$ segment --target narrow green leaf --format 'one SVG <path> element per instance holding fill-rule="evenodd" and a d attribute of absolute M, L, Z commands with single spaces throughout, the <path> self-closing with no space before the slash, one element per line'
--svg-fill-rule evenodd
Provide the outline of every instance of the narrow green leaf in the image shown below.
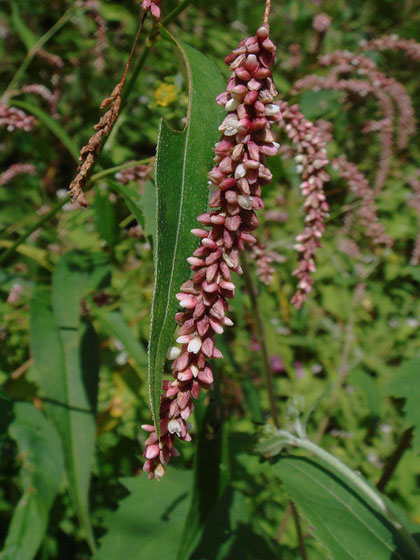
<path fill-rule="evenodd" d="M 191 488 L 191 472 L 174 470 L 169 477 L 165 477 L 159 484 L 151 483 L 145 475 L 135 478 L 125 479 L 121 481 L 131 494 L 122 501 L 117 511 L 111 514 L 105 524 L 108 528 L 108 532 L 102 540 L 101 545 L 93 560 L 107 560 L 115 558 L 123 558 L 131 560 L 154 560 L 162 558 L 175 559 L 182 535 L 182 528 L 187 510 Z"/>
<path fill-rule="evenodd" d="M 12 22 L 15 29 L 20 38 L 29 52 L 35 44 L 37 40 L 35 36 L 25 23 L 21 16 L 17 5 L 16 0 L 11 0 L 12 16 Z"/>
<path fill-rule="evenodd" d="M 90 474 L 94 451 L 96 428 L 95 420 L 96 410 L 96 398 L 99 366 L 98 345 L 95 332 L 91 325 L 80 321 L 80 301 L 88 292 L 101 286 L 106 282 L 109 274 L 109 268 L 103 255 L 94 253 L 89 256 L 77 251 L 65 254 L 55 268 L 53 275 L 52 308 L 49 295 L 45 290 L 37 289 L 34 294 L 31 309 L 31 347 L 39 384 L 45 401 L 45 408 L 55 425 L 63 446 L 69 490 L 76 511 L 87 536 L 90 546 L 94 550 L 94 542 L 90 524 L 88 501 Z"/>
<path fill-rule="evenodd" d="M 127 353 L 134 361 L 139 370 L 147 371 L 147 354 L 145 349 L 134 336 L 130 328 L 127 324 L 122 316 L 120 312 L 108 312 L 101 310 L 95 313 L 96 317 L 107 332 L 118 339 L 122 344 Z"/>
<path fill-rule="evenodd" d="M 154 240 L 156 231 L 155 226 L 156 203 L 155 186 L 152 181 L 148 181 L 144 186 L 144 191 L 142 195 L 132 189 L 126 185 L 122 185 L 117 182 L 112 180 L 111 185 L 113 189 L 123 196 L 123 198 L 128 208 L 138 222 L 143 228 L 145 235 L 152 238 L 154 245 Z"/>
<path fill-rule="evenodd" d="M 121 194 L 128 208 L 135 218 L 140 225 L 144 227 L 145 221 L 142 210 L 141 201 L 141 197 L 139 193 L 131 189 L 127 185 L 123 185 L 114 180 L 110 180 L 110 184 L 114 190 Z"/>
<path fill-rule="evenodd" d="M 77 163 L 79 163 L 79 150 L 77 146 L 62 126 L 47 113 L 35 105 L 13 98 L 11 104 L 14 106 L 22 109 L 38 118 L 56 137 L 67 149 Z"/>
<path fill-rule="evenodd" d="M 380 560 L 408 560 L 415 558 L 392 523 L 366 501 L 357 489 L 342 481 L 338 475 L 321 461 L 299 457 L 287 456 L 280 459 L 273 468 L 280 478 L 290 499 L 294 501 L 303 517 L 314 527 L 313 534 L 329 551 L 329 557 L 335 560 L 353 560 L 365 558 Z"/>
<path fill-rule="evenodd" d="M 48 262 L 48 252 L 45 250 L 35 246 L 26 244 L 21 244 L 15 249 L 18 253 L 35 261 L 41 266 L 47 269 L 47 270 L 51 270 L 52 268 Z M 0 240 L 0 246 L 8 249 L 13 246 L 13 242 L 8 240 Z"/>
<path fill-rule="evenodd" d="M 94 187 L 95 195 L 94 209 L 95 215 L 95 222 L 96 228 L 102 240 L 104 240 L 109 247 L 113 248 L 117 240 L 118 233 L 115 208 L 110 199 L 108 189 L 104 190 L 97 186 Z"/>
<path fill-rule="evenodd" d="M 58 490 L 63 474 L 63 454 L 59 440 L 55 432 L 41 413 L 30 402 L 19 402 L 14 405 L 15 418 L 9 429 L 10 435 L 17 443 L 20 459 L 22 463 L 21 472 L 21 478 L 23 494 L 13 514 L 3 552 L 0 557 L 9 560 L 30 560 L 34 558 L 41 543 L 48 524 L 48 513 Z"/>
<path fill-rule="evenodd" d="M 190 277 L 189 265 L 186 261 L 198 244 L 189 231 L 197 226 L 196 217 L 205 210 L 208 198 L 206 175 L 211 166 L 212 156 L 212 149 L 219 135 L 218 126 L 222 119 L 222 111 L 213 100 L 224 88 L 223 81 L 215 65 L 203 55 L 190 46 L 177 44 L 186 64 L 189 83 L 189 105 L 186 129 L 182 132 L 175 132 L 169 129 L 165 123 L 161 122 L 157 152 L 156 171 L 156 193 L 157 201 L 155 263 L 155 281 L 152 311 L 149 347 L 149 387 L 150 403 L 157 431 L 162 377 L 167 351 L 171 343 L 176 325 L 174 319 L 178 305 L 175 296 L 181 284 Z"/>
<path fill-rule="evenodd" d="M 419 405 L 420 399 L 420 358 L 416 357 L 409 361 L 404 363 L 395 371 L 393 379 L 390 384 L 386 387 L 386 394 L 395 397 L 405 399 L 404 411 L 406 426 L 409 427 L 414 426 L 413 448 L 420 453 L 420 409 Z"/>

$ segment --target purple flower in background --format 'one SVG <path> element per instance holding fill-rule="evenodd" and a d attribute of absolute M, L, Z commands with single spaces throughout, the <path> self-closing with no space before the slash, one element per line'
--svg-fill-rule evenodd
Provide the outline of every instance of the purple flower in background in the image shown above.
<path fill-rule="evenodd" d="M 259 352 L 260 350 L 260 346 L 256 338 L 254 336 L 251 341 L 250 346 L 251 351 L 255 352 Z"/>
<path fill-rule="evenodd" d="M 294 363 L 295 371 L 295 372 L 297 379 L 301 379 L 303 378 L 305 373 L 303 368 L 303 364 L 301 362 L 297 361 Z"/>
<path fill-rule="evenodd" d="M 283 362 L 281 356 L 277 355 L 271 357 L 271 365 L 273 372 L 277 373 L 285 371 L 284 363 Z"/>

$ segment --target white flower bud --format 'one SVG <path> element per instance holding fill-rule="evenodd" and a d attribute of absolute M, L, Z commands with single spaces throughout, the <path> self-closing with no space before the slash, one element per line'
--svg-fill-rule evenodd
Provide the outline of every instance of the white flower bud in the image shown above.
<path fill-rule="evenodd" d="M 226 112 L 231 112 L 236 110 L 239 104 L 239 102 L 233 98 L 232 98 L 226 103 L 225 108 Z"/>
<path fill-rule="evenodd" d="M 265 115 L 268 116 L 273 116 L 279 113 L 280 111 L 280 109 L 278 105 L 272 104 L 267 104 L 265 107 Z"/>
<path fill-rule="evenodd" d="M 181 349 L 177 347 L 174 346 L 169 348 L 167 354 L 167 358 L 170 360 L 175 360 L 181 353 Z"/>
<path fill-rule="evenodd" d="M 202 343 L 201 339 L 199 337 L 195 337 L 189 342 L 188 347 L 188 352 L 190 352 L 196 354 L 198 353 L 201 347 Z"/>
<path fill-rule="evenodd" d="M 238 203 L 240 207 L 247 210 L 251 210 L 253 205 L 252 199 L 250 196 L 240 195 L 238 197 Z"/>
<path fill-rule="evenodd" d="M 246 173 L 246 170 L 243 164 L 239 164 L 236 168 L 235 170 L 235 174 L 234 175 L 235 179 L 239 179 L 245 177 Z"/>
<path fill-rule="evenodd" d="M 179 423 L 176 419 L 172 419 L 168 424 L 168 432 L 172 434 L 174 434 L 174 433 L 179 437 L 181 437 L 182 431 L 182 429 Z"/>

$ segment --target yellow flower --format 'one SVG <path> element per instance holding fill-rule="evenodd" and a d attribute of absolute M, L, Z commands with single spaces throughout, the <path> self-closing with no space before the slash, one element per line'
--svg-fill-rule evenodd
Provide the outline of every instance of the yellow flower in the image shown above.
<path fill-rule="evenodd" d="M 162 83 L 155 91 L 155 99 L 158 105 L 165 107 L 169 105 L 176 100 L 177 96 L 177 87 L 173 84 L 168 84 Z"/>

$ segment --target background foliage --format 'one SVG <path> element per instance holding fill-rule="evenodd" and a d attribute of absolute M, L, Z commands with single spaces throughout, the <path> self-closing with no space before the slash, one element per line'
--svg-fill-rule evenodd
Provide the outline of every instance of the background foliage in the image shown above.
<path fill-rule="evenodd" d="M 0 374 L 2 410 L 0 424 L 0 537 L 4 543 L 3 559 L 106 559 L 121 553 L 132 559 L 157 557 L 202 559 L 245 558 L 296 558 L 300 551 L 294 523 L 284 523 L 290 495 L 300 509 L 308 559 L 327 559 L 327 551 L 318 541 L 322 532 L 311 518 L 308 503 L 294 490 L 293 465 L 302 459 L 267 459 L 255 451 L 256 434 L 268 419 L 269 405 L 255 333 L 255 313 L 241 279 L 233 305 L 234 328 L 223 336 L 223 360 L 218 367 L 220 390 L 201 398 L 193 419 L 197 434 L 192 444 L 181 444 L 182 457 L 173 461 L 167 477 L 159 485 L 133 476 L 141 470 L 144 435 L 139 426 L 150 421 L 146 355 L 154 277 L 154 186 L 149 177 L 120 184 L 114 173 L 99 176 L 89 194 L 91 206 L 83 212 L 63 199 L 75 172 L 78 149 L 85 144 L 99 115 L 98 106 L 121 76 L 138 23 L 138 1 L 101 1 L 90 7 L 59 0 L 48 2 L 0 2 L 0 72 L 3 91 L 34 44 L 70 7 L 74 10 L 43 48 L 61 59 L 61 67 L 35 55 L 17 86 L 36 83 L 60 92 L 56 113 L 50 116 L 47 102 L 28 92 L 17 96 L 12 104 L 38 117 L 32 132 L 0 130 L 1 170 L 17 162 L 34 164 L 36 174 L 19 176 L 0 188 L 0 248 L 4 253 L 21 234 L 34 230 L 5 261 L 0 272 Z M 372 248 L 357 223 L 350 232 L 361 251 L 352 258 L 343 248 L 342 225 L 353 199 L 333 169 L 327 194 L 332 210 L 318 262 L 315 289 L 299 313 L 289 303 L 296 282 L 291 274 L 296 264 L 294 237 L 302 229 L 299 181 L 293 160 L 270 159 L 274 180 L 265 190 L 266 209 L 284 212 L 282 222 L 263 219 L 261 238 L 284 257 L 268 287 L 258 284 L 260 312 L 263 316 L 282 426 L 289 424 L 291 408 L 307 411 L 320 400 L 309 419 L 308 434 L 315 440 L 318 432 L 323 447 L 376 485 L 404 433 L 407 447 L 385 491 L 397 507 L 405 511 L 414 533 L 419 533 L 420 416 L 418 411 L 420 350 L 419 268 L 409 264 L 418 226 L 415 211 L 406 205 L 411 193 L 406 179 L 414 174 L 420 157 L 418 133 L 392 163 L 391 172 L 378 204 L 380 219 L 394 240 L 393 248 Z M 377 142 L 359 130 L 377 111 L 372 101 L 343 107 L 336 93 L 307 91 L 296 97 L 290 94 L 294 81 L 314 71 L 312 19 L 321 9 L 333 19 L 321 49 L 325 52 L 341 49 L 356 51 L 361 40 L 393 33 L 419 40 L 420 12 L 418 2 L 389 0 L 301 2 L 289 0 L 273 5 L 272 36 L 278 47 L 274 78 L 281 97 L 299 104 L 308 120 L 327 119 L 334 123 L 334 137 L 327 147 L 331 157 L 344 152 L 373 180 L 381 151 Z M 149 55 L 128 96 L 128 102 L 106 144 L 95 172 L 154 156 L 160 118 L 179 131 L 185 127 L 189 86 L 175 45 L 160 40 Z M 223 60 L 241 38 L 253 33 L 261 19 L 263 5 L 247 0 L 232 2 L 195 0 L 169 27 L 177 38 L 204 53 L 227 76 Z M 372 54 L 379 66 L 406 86 L 418 113 L 420 96 L 419 65 L 396 53 Z M 377 558 L 403 558 L 385 524 L 387 546 L 374 549 Z M 290 46 L 298 43 L 301 49 L 301 62 L 294 68 Z M 165 16 L 178 2 L 166 0 L 161 4 Z M 332 557 L 342 560 L 345 556 L 329 545 Z M 99 36 L 97 14 L 106 26 Z M 316 465 L 310 464 L 306 473 L 309 478 Z M 340 487 L 335 496 L 349 491 Z"/>

